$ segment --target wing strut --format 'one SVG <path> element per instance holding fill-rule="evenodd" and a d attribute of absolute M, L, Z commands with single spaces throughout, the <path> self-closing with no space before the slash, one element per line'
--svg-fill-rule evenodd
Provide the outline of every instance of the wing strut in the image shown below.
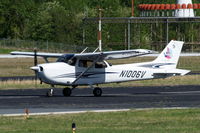
<path fill-rule="evenodd" d="M 49 59 L 48 61 L 47 57 L 43 57 L 47 64 L 48 62 L 49 64 Z"/>
<path fill-rule="evenodd" d="M 88 48 L 87 46 L 80 54 L 84 53 Z"/>
<path fill-rule="evenodd" d="M 72 85 L 76 85 L 75 84 L 88 70 L 102 57 L 100 56 L 88 67 L 86 67 L 88 68 L 79 75 L 78 76 L 72 83 Z"/>

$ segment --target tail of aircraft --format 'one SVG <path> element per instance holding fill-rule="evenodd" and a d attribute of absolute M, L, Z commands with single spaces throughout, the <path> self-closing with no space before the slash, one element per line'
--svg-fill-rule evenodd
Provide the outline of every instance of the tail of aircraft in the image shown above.
<path fill-rule="evenodd" d="M 190 72 L 190 70 L 179 69 L 175 68 L 177 67 L 177 65 L 184 42 L 180 41 L 176 41 L 172 40 L 165 48 L 161 53 L 152 63 L 154 68 L 162 68 L 166 71 L 162 72 L 156 72 L 153 74 L 155 78 L 160 78 L 178 75 L 184 75 Z"/>
<path fill-rule="evenodd" d="M 172 68 L 176 68 L 180 55 L 182 48 L 182 47 L 184 43 L 183 41 L 177 41 L 171 40 L 165 48 L 161 53 L 153 62 L 154 63 L 162 64 L 162 66 L 166 66 Z"/>

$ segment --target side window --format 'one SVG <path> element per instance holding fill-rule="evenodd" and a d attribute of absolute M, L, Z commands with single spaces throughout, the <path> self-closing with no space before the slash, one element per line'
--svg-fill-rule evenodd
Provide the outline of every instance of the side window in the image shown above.
<path fill-rule="evenodd" d="M 108 66 L 104 63 L 106 62 L 96 62 L 95 64 L 95 68 L 106 68 Z"/>
<path fill-rule="evenodd" d="M 79 62 L 78 66 L 81 67 L 88 67 L 92 65 L 93 61 L 87 60 L 79 60 Z"/>

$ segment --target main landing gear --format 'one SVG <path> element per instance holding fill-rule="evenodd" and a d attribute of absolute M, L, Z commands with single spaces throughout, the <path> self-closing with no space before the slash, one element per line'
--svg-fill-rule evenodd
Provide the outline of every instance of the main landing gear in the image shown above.
<path fill-rule="evenodd" d="M 102 94 L 102 89 L 98 87 L 94 87 L 96 88 L 90 87 L 92 88 L 93 88 L 93 92 L 94 96 L 96 97 L 100 97 Z M 63 89 L 63 95 L 67 97 L 71 96 L 72 90 L 76 87 L 71 88 L 67 87 Z M 54 89 L 49 89 L 47 93 L 47 95 L 48 97 L 52 97 L 54 92 Z"/>
<path fill-rule="evenodd" d="M 102 95 L 102 89 L 98 87 L 95 87 L 93 90 L 93 92 L 94 96 L 99 97 Z"/>
<path fill-rule="evenodd" d="M 66 88 L 63 89 L 63 95 L 66 96 L 70 96 L 72 91 L 71 88 L 66 87 Z"/>

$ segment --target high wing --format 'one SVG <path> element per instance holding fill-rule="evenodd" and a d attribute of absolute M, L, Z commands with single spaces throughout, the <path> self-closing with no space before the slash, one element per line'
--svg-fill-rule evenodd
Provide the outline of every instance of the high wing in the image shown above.
<path fill-rule="evenodd" d="M 53 58 L 58 58 L 62 56 L 73 55 L 72 57 L 75 58 L 75 57 L 80 59 L 89 60 L 96 60 L 98 58 L 99 60 L 97 61 L 107 60 L 116 59 L 120 59 L 134 57 L 148 54 L 152 54 L 156 52 L 155 51 L 143 49 L 136 49 L 134 50 L 127 50 L 113 51 L 101 52 L 89 53 L 73 54 L 69 54 L 55 53 L 51 53 L 37 52 L 37 56 L 39 56 L 45 58 L 45 59 L 50 57 Z M 14 51 L 9 54 L 14 55 L 20 55 L 33 56 L 36 54 L 33 52 L 26 52 Z"/>
<path fill-rule="evenodd" d="M 37 52 L 37 56 L 43 57 L 46 58 L 50 58 L 48 57 L 54 58 L 58 58 L 64 54 L 58 53 L 51 53 Z M 35 53 L 33 52 L 26 52 L 14 51 L 9 54 L 14 55 L 20 55 L 31 56 L 35 56 Z"/>
<path fill-rule="evenodd" d="M 74 57 L 81 59 L 96 60 L 98 57 L 99 59 L 98 61 L 104 60 L 119 59 L 134 57 L 143 55 L 157 53 L 154 51 L 143 49 L 136 49 L 134 50 L 127 50 L 115 51 L 101 52 L 91 53 L 75 54 Z"/>

